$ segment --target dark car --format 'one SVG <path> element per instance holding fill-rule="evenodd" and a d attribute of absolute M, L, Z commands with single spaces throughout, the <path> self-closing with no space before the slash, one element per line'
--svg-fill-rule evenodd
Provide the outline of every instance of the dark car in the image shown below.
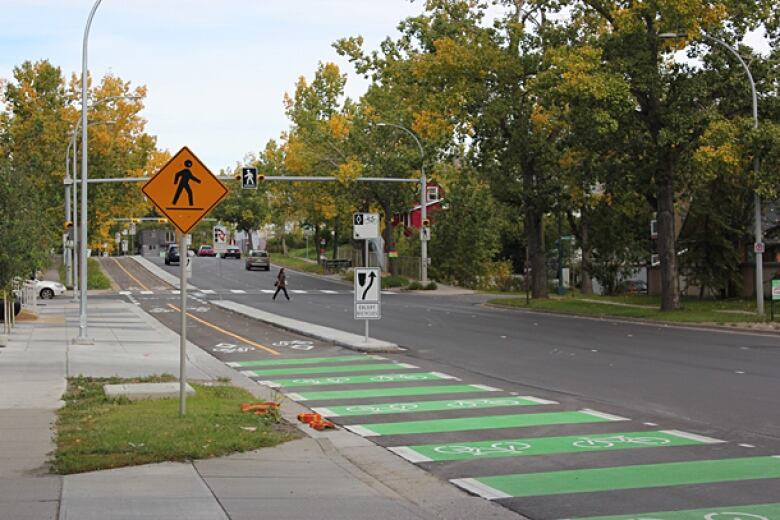
<path fill-rule="evenodd" d="M 177 245 L 172 244 L 168 246 L 166 251 L 164 261 L 165 265 L 179 264 L 180 260 L 179 254 L 179 250 Z"/>
<path fill-rule="evenodd" d="M 622 294 L 647 294 L 648 290 L 646 282 L 639 280 L 627 280 L 620 283 L 618 287 L 618 292 Z"/>
<path fill-rule="evenodd" d="M 270 257 L 266 251 L 258 250 L 250 250 L 248 254 L 246 259 L 245 266 L 246 270 L 251 270 L 255 268 L 260 268 L 266 271 L 270 271 Z"/>
<path fill-rule="evenodd" d="M 221 258 L 232 258 L 241 259 L 241 250 L 236 246 L 227 246 L 226 250 L 220 254 Z"/>
<path fill-rule="evenodd" d="M 197 252 L 197 256 L 202 257 L 208 256 L 209 257 L 213 257 L 217 256 L 215 251 L 211 245 L 201 245 Z"/>

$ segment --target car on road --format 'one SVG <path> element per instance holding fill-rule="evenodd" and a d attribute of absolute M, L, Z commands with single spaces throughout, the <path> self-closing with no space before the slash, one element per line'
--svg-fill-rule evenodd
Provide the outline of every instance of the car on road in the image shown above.
<path fill-rule="evenodd" d="M 179 250 L 178 245 L 172 244 L 168 246 L 166 251 L 164 261 L 165 265 L 178 264 L 180 260 L 179 254 Z"/>
<path fill-rule="evenodd" d="M 41 299 L 52 299 L 56 296 L 64 294 L 66 289 L 63 284 L 56 282 L 44 280 L 36 280 L 36 286 L 35 288 L 38 294 Z"/>
<path fill-rule="evenodd" d="M 215 251 L 211 245 L 201 245 L 198 250 L 197 252 L 197 256 L 202 257 L 213 257 L 217 256 Z"/>
<path fill-rule="evenodd" d="M 260 268 L 266 271 L 270 271 L 270 256 L 265 250 L 250 250 L 246 258 L 245 265 L 246 270 L 251 270 L 255 268 Z"/>
<path fill-rule="evenodd" d="M 227 246 L 226 250 L 220 254 L 221 258 L 232 258 L 241 259 L 241 249 L 236 246 Z"/>

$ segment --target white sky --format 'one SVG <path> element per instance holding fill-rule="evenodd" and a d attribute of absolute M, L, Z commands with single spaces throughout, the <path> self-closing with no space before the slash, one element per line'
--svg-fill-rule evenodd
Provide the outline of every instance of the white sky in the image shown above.
<path fill-rule="evenodd" d="M 214 172 L 242 160 L 247 153 L 256 152 L 288 126 L 282 103 L 284 91 L 292 91 L 299 75 L 311 79 L 319 61 L 333 61 L 350 74 L 346 94 L 357 98 L 368 84 L 352 72 L 351 64 L 337 55 L 330 44 L 341 37 L 363 35 L 368 49 L 374 49 L 387 35 L 396 35 L 397 22 L 422 10 L 422 3 L 405 0 L 290 0 L 286 2 L 263 0 L 103 0 L 94 19 L 90 36 L 89 66 L 94 78 L 110 72 L 135 85 L 148 85 L 146 108 L 141 114 L 148 120 L 147 131 L 158 137 L 158 145 L 173 152 L 187 144 Z M 48 59 L 67 76 L 81 70 L 81 48 L 84 25 L 94 0 L 0 0 L 0 78 L 11 78 L 13 67 L 27 60 Z"/>
<path fill-rule="evenodd" d="M 311 78 L 319 61 L 334 61 L 350 76 L 346 94 L 357 99 L 368 84 L 353 73 L 350 64 L 336 54 L 330 44 L 339 38 L 361 34 L 366 39 L 365 48 L 374 50 L 387 35 L 397 36 L 396 25 L 403 19 L 421 12 L 423 1 L 395 0 L 290 0 L 286 2 L 266 0 L 103 0 L 91 28 L 89 65 L 94 78 L 110 72 L 135 85 L 148 85 L 146 108 L 141 114 L 148 120 L 147 132 L 157 136 L 159 146 L 174 152 L 186 144 L 214 171 L 241 161 L 247 153 L 258 152 L 272 138 L 288 127 L 281 100 L 285 91 L 292 91 L 299 75 Z M 0 78 L 11 78 L 13 67 L 26 60 L 48 59 L 61 68 L 66 78 L 81 70 L 81 47 L 84 24 L 94 0 L 0 0 Z M 748 38 L 748 42 L 761 50 L 767 49 L 759 36 Z"/>

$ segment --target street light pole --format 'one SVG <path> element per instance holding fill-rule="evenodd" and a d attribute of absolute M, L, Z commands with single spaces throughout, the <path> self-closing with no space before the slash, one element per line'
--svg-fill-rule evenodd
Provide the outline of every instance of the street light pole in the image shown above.
<path fill-rule="evenodd" d="M 102 0 L 96 0 L 89 14 L 84 32 L 82 54 L 82 74 L 81 78 L 82 96 L 81 116 L 82 134 L 82 145 L 81 198 L 81 227 L 80 258 L 81 262 L 80 269 L 80 289 L 81 294 L 80 305 L 79 334 L 76 342 L 84 344 L 91 344 L 92 340 L 87 337 L 87 248 L 88 238 L 87 233 L 88 173 L 88 120 L 87 116 L 88 108 L 88 44 L 89 32 L 93 18 Z"/>
<path fill-rule="evenodd" d="M 420 179 L 421 191 L 420 199 L 421 209 L 421 233 L 420 237 L 421 251 L 421 266 L 420 277 L 423 284 L 428 282 L 427 236 L 422 231 L 427 220 L 427 180 L 424 169 L 424 162 L 425 160 L 423 148 L 417 136 L 410 130 L 400 125 L 391 123 L 380 122 L 375 126 L 388 127 L 393 127 L 403 131 L 412 137 L 417 144 L 421 157 L 421 175 Z"/>
<path fill-rule="evenodd" d="M 752 98 L 752 112 L 754 129 L 758 130 L 759 126 L 757 95 L 754 79 L 748 66 L 737 50 L 721 39 L 702 33 L 701 36 L 705 39 L 720 45 L 724 47 L 736 57 L 746 74 L 751 88 Z M 764 312 L 763 252 L 755 251 L 755 277 L 757 314 L 763 316 Z M 758 192 L 754 192 L 754 232 L 756 244 L 763 244 L 761 200 Z M 683 38 L 689 37 L 686 33 L 662 33 L 658 35 L 661 39 Z M 753 158 L 753 166 L 754 172 L 757 178 L 759 169 L 759 159 L 757 155 Z"/>

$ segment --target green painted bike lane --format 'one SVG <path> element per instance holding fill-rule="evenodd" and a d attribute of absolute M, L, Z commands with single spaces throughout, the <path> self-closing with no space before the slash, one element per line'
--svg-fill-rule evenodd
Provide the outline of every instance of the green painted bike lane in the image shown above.
<path fill-rule="evenodd" d="M 246 375 L 268 377 L 290 375 L 306 375 L 336 373 L 344 373 L 370 371 L 385 371 L 399 369 L 411 369 L 418 368 L 414 365 L 403 363 L 376 363 L 372 364 L 338 365 L 295 368 L 283 368 L 260 370 L 251 370 L 243 371 Z"/>
<path fill-rule="evenodd" d="M 414 463 L 438 461 L 453 461 L 511 457 L 594 452 L 641 448 L 664 447 L 710 444 L 723 442 L 719 440 L 673 430 L 652 431 L 552 437 L 507 439 L 471 442 L 462 442 L 442 444 L 417 445 L 388 448 L 392 451 Z"/>
<path fill-rule="evenodd" d="M 473 385 L 443 385 L 412 387 L 375 388 L 358 390 L 341 390 L 297 393 L 286 394 L 289 398 L 297 401 L 316 400 L 326 401 L 335 400 L 368 398 L 416 396 L 443 394 L 472 393 L 501 391 L 499 389 L 483 385 Z"/>
<path fill-rule="evenodd" d="M 289 387 L 323 385 L 344 385 L 348 384 L 406 382 L 426 381 L 437 380 L 448 380 L 457 379 L 452 376 L 436 372 L 426 372 L 428 373 L 394 374 L 366 375 L 354 376 L 338 376 L 319 378 L 286 379 L 263 381 L 258 382 L 262 384 L 273 387 Z"/>
<path fill-rule="evenodd" d="M 225 363 L 229 366 L 234 367 L 259 367 L 272 366 L 301 365 L 327 363 L 358 362 L 363 361 L 385 360 L 387 359 L 381 356 L 360 354 L 362 355 L 350 355 L 326 357 L 303 357 L 276 359 L 253 360 Z"/>
<path fill-rule="evenodd" d="M 478 430 L 571 424 L 596 423 L 627 420 L 623 418 L 589 410 L 578 411 L 501 415 L 474 417 L 425 420 L 387 423 L 364 424 L 344 426 L 349 430 L 365 437 L 374 436 L 452 432 Z"/>
<path fill-rule="evenodd" d="M 527 406 L 557 404 L 557 402 L 538 398 L 531 396 L 513 396 L 511 397 L 499 397 L 472 399 L 441 400 L 362 405 L 345 405 L 314 408 L 314 411 L 326 417 L 339 417 L 426 412 L 471 409 L 482 409 L 512 406 Z"/>
<path fill-rule="evenodd" d="M 780 520 L 780 503 L 769 503 L 771 504 L 750 505 L 717 507 L 692 510 L 659 512 L 601 517 L 593 517 L 581 518 L 577 520 Z"/>
<path fill-rule="evenodd" d="M 505 475 L 449 480 L 455 485 L 489 499 L 542 496 L 563 494 L 623 490 L 763 479 L 780 478 L 780 456 L 755 457 L 637 465 L 603 468 Z"/>

